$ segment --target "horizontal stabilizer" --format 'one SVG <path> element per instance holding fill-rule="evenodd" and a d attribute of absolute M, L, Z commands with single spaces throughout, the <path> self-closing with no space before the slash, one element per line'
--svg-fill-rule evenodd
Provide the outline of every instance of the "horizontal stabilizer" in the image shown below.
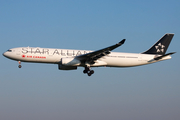
<path fill-rule="evenodd" d="M 154 60 L 158 60 L 162 59 L 162 58 L 173 54 L 177 52 L 171 52 L 173 53 L 169 53 L 158 57 L 154 58 Z"/>
<path fill-rule="evenodd" d="M 170 53 L 156 57 L 154 59 L 147 61 L 150 62 L 155 62 L 162 59 L 175 53 L 177 52 L 173 52 L 171 53 Z M 170 59 L 171 57 L 170 58 L 166 58 L 166 59 Z"/>

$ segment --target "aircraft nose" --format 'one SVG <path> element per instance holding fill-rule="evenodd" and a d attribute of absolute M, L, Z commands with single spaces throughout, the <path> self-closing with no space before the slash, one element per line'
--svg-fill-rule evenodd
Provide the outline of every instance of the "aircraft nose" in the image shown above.
<path fill-rule="evenodd" d="M 5 53 L 4 51 L 3 56 L 6 56 L 6 52 Z"/>
<path fill-rule="evenodd" d="M 8 56 L 6 51 L 5 53 L 4 51 L 3 56 L 6 57 Z"/>

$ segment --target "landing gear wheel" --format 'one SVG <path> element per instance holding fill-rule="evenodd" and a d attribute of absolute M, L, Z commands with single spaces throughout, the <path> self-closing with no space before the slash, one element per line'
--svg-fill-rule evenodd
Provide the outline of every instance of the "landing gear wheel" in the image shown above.
<path fill-rule="evenodd" d="M 85 74 L 89 71 L 86 70 L 84 70 L 83 73 Z"/>
<path fill-rule="evenodd" d="M 91 70 L 90 73 L 93 74 L 94 74 L 94 70 Z"/>
<path fill-rule="evenodd" d="M 87 71 L 90 71 L 90 67 L 85 67 L 86 72 Z"/>
<path fill-rule="evenodd" d="M 19 65 L 18 67 L 21 68 L 23 66 Z"/>
<path fill-rule="evenodd" d="M 89 73 L 88 72 L 88 76 L 91 76 L 93 74 Z"/>
<path fill-rule="evenodd" d="M 90 70 L 90 66 L 88 67 L 87 65 L 83 71 L 84 74 L 88 73 L 87 74 L 88 76 L 92 76 L 90 75 L 94 74 L 94 70 Z"/>
<path fill-rule="evenodd" d="M 22 66 L 21 65 L 21 61 L 18 61 L 19 65 L 18 67 L 21 68 Z"/>

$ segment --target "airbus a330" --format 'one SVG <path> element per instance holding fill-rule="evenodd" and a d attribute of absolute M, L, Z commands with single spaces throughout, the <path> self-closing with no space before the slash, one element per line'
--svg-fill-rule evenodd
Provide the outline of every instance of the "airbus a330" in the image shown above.
<path fill-rule="evenodd" d="M 59 71 L 60 70 L 76 70 L 78 66 L 79 67 L 83 67 L 85 68 L 83 72 L 83 73 L 88 75 L 89 76 L 93 75 L 95 70 L 91 70 L 91 67 L 99 67 L 103 66 L 110 67 L 130 67 L 144 65 L 153 63 L 169 59 L 171 59 L 171 55 L 175 53 L 176 52 L 170 52 L 172 53 L 165 54 L 170 43 L 174 35 L 169 33 L 170 34 L 166 34 L 149 49 L 147 51 L 140 53 L 131 53 L 113 52 L 111 51 L 125 43 L 125 39 L 114 45 L 95 51 L 82 50 L 62 49 L 43 48 L 35 47 L 23 47 L 13 48 L 6 51 L 3 55 L 8 58 L 14 60 L 18 61 L 19 65 L 18 67 L 20 68 L 22 67 L 21 62 L 47 63 L 58 64 Z"/>

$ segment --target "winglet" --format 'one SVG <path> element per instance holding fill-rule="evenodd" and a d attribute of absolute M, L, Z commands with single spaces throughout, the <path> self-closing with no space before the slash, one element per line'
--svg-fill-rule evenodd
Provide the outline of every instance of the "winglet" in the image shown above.
<path fill-rule="evenodd" d="M 117 44 L 120 45 L 124 44 L 124 43 L 126 39 L 124 39 Z"/>

